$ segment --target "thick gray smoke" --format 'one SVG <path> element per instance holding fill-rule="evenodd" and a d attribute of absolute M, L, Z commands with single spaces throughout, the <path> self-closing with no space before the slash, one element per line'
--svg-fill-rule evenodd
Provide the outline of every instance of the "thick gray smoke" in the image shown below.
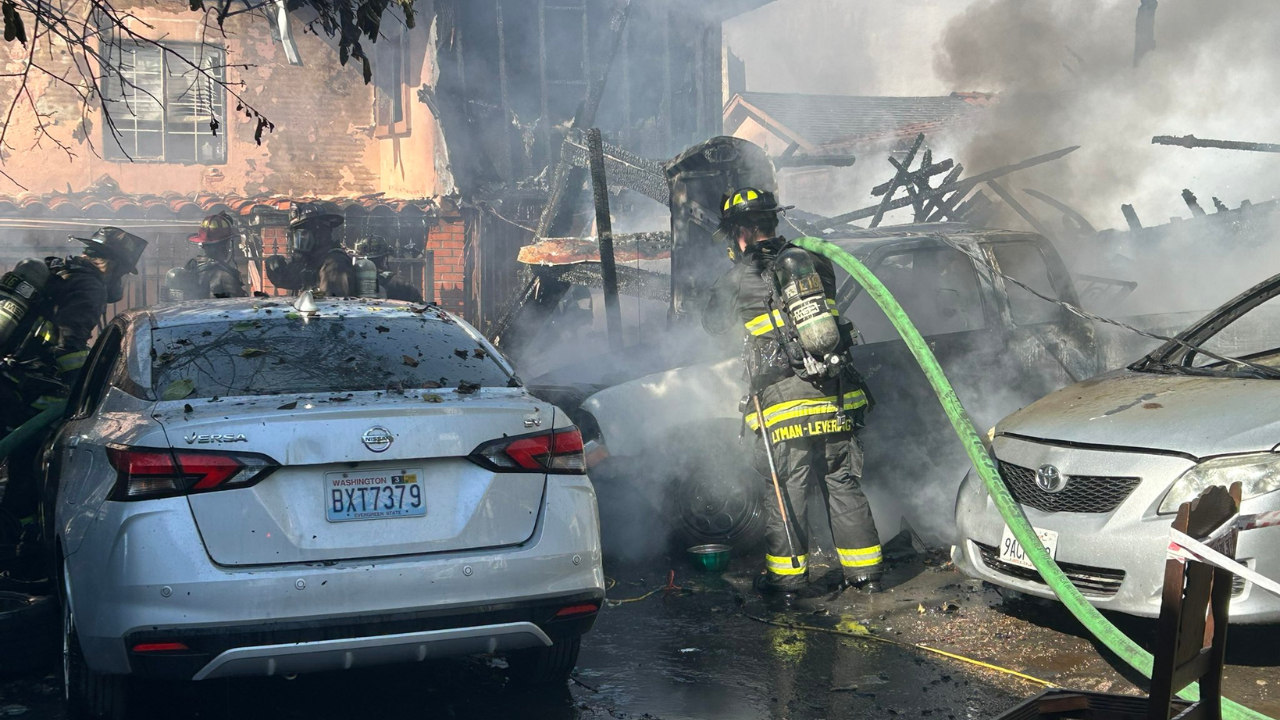
<path fill-rule="evenodd" d="M 969 168 L 994 167 L 1067 145 L 1082 145 L 1082 149 L 1061 163 L 1019 175 L 1018 184 L 1047 183 L 1099 227 L 1124 226 L 1119 205 L 1131 202 L 1150 225 L 1189 215 L 1178 193 L 1189 186 L 1207 203 L 1215 195 L 1234 208 L 1242 199 L 1262 200 L 1274 194 L 1277 158 L 1247 153 L 1151 146 L 1151 136 L 1167 134 L 1265 141 L 1280 139 L 1280 121 L 1267 100 L 1280 90 L 1280 74 L 1275 71 L 1280 54 L 1272 36 L 1280 16 L 1280 6 L 1264 0 L 1222 0 L 1211 3 L 1165 0 L 1156 11 L 1156 48 L 1133 68 L 1136 0 L 1087 3 L 978 0 L 945 29 L 934 63 L 935 73 L 955 88 L 979 88 L 1001 94 L 999 103 L 959 153 Z"/>

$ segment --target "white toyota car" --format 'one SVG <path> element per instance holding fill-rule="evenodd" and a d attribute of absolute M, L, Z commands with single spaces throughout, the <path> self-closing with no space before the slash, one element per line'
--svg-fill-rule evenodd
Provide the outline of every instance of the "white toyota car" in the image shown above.
<path fill-rule="evenodd" d="M 596 498 L 585 471 L 581 436 L 562 411 L 527 394 L 503 357 L 464 321 L 436 307 L 377 300 L 320 300 L 292 305 L 280 298 L 204 301 L 133 311 L 118 317 L 101 333 L 70 401 L 65 422 L 46 448 L 45 516 L 58 572 L 64 618 L 65 679 L 70 711 L 75 717 L 117 717 L 123 714 L 130 677 L 190 679 L 286 675 L 481 653 L 505 654 L 513 673 L 533 682 L 564 680 L 576 662 L 581 636 L 591 628 L 604 596 Z"/>

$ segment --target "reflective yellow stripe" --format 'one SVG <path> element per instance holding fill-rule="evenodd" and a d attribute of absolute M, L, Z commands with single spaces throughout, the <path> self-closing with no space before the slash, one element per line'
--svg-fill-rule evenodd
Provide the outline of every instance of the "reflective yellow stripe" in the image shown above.
<path fill-rule="evenodd" d="M 866 567 L 880 564 L 882 560 L 882 550 L 880 544 L 866 548 L 852 549 L 836 548 L 842 565 L 846 567 Z"/>
<path fill-rule="evenodd" d="M 56 360 L 57 369 L 61 372 L 80 369 L 84 364 L 87 358 L 88 350 L 82 350 L 69 353 L 59 356 Z"/>
<path fill-rule="evenodd" d="M 766 427 L 771 429 L 780 423 L 797 418 L 823 414 L 833 414 L 837 411 L 835 395 L 826 397 L 796 400 L 774 404 L 763 410 Z M 844 410 L 853 410 L 868 404 L 865 394 L 861 389 L 844 394 Z M 747 424 L 752 431 L 759 430 L 759 420 L 755 412 L 750 412 L 745 415 Z"/>
<path fill-rule="evenodd" d="M 839 312 L 837 308 L 835 300 L 830 298 L 826 298 L 827 305 L 831 312 L 832 316 L 839 316 Z"/>
<path fill-rule="evenodd" d="M 40 323 L 35 332 L 35 337 L 42 342 L 49 344 L 53 343 L 55 336 L 55 329 L 52 323 L 46 320 L 40 319 Z"/>
<path fill-rule="evenodd" d="M 792 567 L 791 556 L 782 556 L 782 557 L 766 554 L 766 566 L 769 572 L 780 575 L 787 575 L 787 576 L 803 574 L 807 568 L 807 555 L 799 555 L 798 559 L 800 567 Z"/>
<path fill-rule="evenodd" d="M 768 312 L 757 316 L 744 324 L 748 332 L 754 336 L 760 336 L 772 331 L 774 325 L 770 323 L 770 318 Z M 779 328 L 783 327 L 784 321 L 780 311 L 775 309 L 773 312 L 773 319 Z"/>

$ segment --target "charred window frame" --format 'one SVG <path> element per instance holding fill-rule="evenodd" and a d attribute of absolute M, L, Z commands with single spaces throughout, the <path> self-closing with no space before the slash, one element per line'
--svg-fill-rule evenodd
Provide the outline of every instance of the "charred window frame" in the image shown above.
<path fill-rule="evenodd" d="M 374 64 L 375 128 L 375 137 L 384 138 L 405 136 L 410 134 L 410 107 L 412 99 L 410 81 L 410 37 L 408 27 L 401 22 L 390 22 L 375 44 Z"/>
<path fill-rule="evenodd" d="M 211 122 L 224 122 L 226 105 L 225 72 L 225 51 L 219 47 L 203 43 L 166 43 L 164 48 L 124 41 L 103 43 L 102 52 L 114 71 L 102 73 L 101 94 L 104 109 L 110 116 L 112 122 L 103 124 L 103 153 L 106 160 L 214 165 L 227 163 L 226 135 L 213 133 Z"/>

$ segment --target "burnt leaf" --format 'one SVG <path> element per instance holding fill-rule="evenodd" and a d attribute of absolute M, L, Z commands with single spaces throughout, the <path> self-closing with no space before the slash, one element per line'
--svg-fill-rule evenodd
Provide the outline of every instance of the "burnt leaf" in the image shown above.
<path fill-rule="evenodd" d="M 245 348 L 240 352 L 240 356 L 246 358 L 251 358 L 265 354 L 268 351 L 256 348 Z"/>
<path fill-rule="evenodd" d="M 457 392 L 461 394 L 471 394 L 480 389 L 481 385 L 477 383 L 472 383 L 461 379 L 457 387 Z"/>
<path fill-rule="evenodd" d="M 328 402 L 345 402 L 350 400 L 352 398 L 348 397 L 337 396 L 328 398 Z"/>
<path fill-rule="evenodd" d="M 202 337 L 208 337 L 212 335 L 212 331 L 208 330 L 204 330 L 201 334 Z"/>
<path fill-rule="evenodd" d="M 296 409 L 298 405 L 298 401 L 293 401 L 282 405 L 277 408 L 279 410 L 292 410 Z"/>
<path fill-rule="evenodd" d="M 390 332 L 390 328 L 380 325 L 375 326 L 375 330 L 379 333 L 385 333 Z"/>
<path fill-rule="evenodd" d="M 183 407 L 184 414 L 194 412 L 193 406 L 186 402 Z"/>
<path fill-rule="evenodd" d="M 454 349 L 454 354 L 460 358 L 465 359 L 468 357 L 468 351 L 464 349 Z"/>
<path fill-rule="evenodd" d="M 438 389 L 444 387 L 444 384 L 439 382 L 429 380 L 422 383 L 423 387 L 427 389 Z"/>
<path fill-rule="evenodd" d="M 418 360 L 408 355 L 402 355 L 403 364 L 410 367 L 417 367 L 421 364 Z"/>
<path fill-rule="evenodd" d="M 473 350 L 473 356 L 478 359 L 484 359 L 487 355 L 487 351 L 479 347 Z"/>
<path fill-rule="evenodd" d="M 209 125 L 210 131 L 213 136 L 217 136 L 218 133 L 219 123 L 216 117 L 211 117 L 209 121 Z"/>
<path fill-rule="evenodd" d="M 433 393 L 423 393 L 422 398 L 425 401 L 431 403 L 442 403 L 444 399 L 440 395 Z"/>

